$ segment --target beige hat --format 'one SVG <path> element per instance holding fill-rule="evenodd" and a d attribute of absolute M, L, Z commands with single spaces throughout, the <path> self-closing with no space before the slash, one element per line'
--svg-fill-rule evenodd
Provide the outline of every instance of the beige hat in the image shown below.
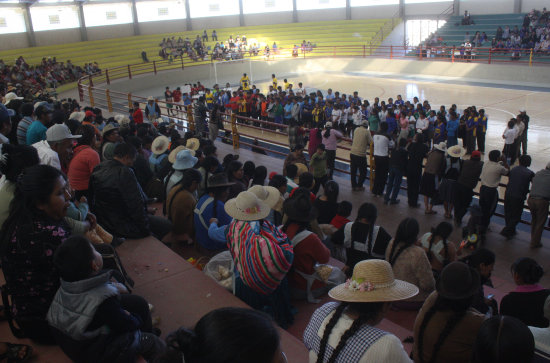
<path fill-rule="evenodd" d="M 151 151 L 152 149 L 153 154 L 158 155 L 165 153 L 168 149 L 170 141 L 167 137 L 162 135 L 155 138 L 151 146 Z"/>
<path fill-rule="evenodd" d="M 459 145 L 455 145 L 453 146 L 448 148 L 447 150 L 447 154 L 452 157 L 455 158 L 459 158 L 463 157 L 466 153 L 466 150 L 462 147 Z"/>
<path fill-rule="evenodd" d="M 235 198 L 228 200 L 225 204 L 224 208 L 228 215 L 237 220 L 248 221 L 253 221 L 265 218 L 269 215 L 271 209 L 267 204 L 256 197 L 256 195 L 248 191 L 243 191 Z"/>
<path fill-rule="evenodd" d="M 445 152 L 447 151 L 447 147 L 446 142 L 442 142 L 434 146 L 435 149 Z"/>
<path fill-rule="evenodd" d="M 274 208 L 280 201 L 281 195 L 278 189 L 271 186 L 267 186 L 255 185 L 248 189 L 248 191 L 254 194 L 261 200 L 265 202 L 270 208 Z"/>
<path fill-rule="evenodd" d="M 185 150 L 189 150 L 184 146 L 179 146 L 177 147 L 171 151 L 168 157 L 169 162 L 172 164 L 176 161 L 176 156 L 180 151 Z M 190 150 L 192 156 L 195 156 L 195 152 L 192 150 Z"/>
<path fill-rule="evenodd" d="M 191 138 L 187 140 L 186 145 L 187 148 L 196 151 L 200 146 L 200 141 L 196 138 Z"/>
<path fill-rule="evenodd" d="M 119 130 L 119 127 L 112 123 L 109 123 L 103 128 L 102 133 L 102 137 L 106 137 L 104 136 L 111 131 L 115 130 Z"/>
<path fill-rule="evenodd" d="M 391 265 L 387 261 L 374 259 L 362 261 L 356 264 L 353 271 L 353 276 L 346 283 L 338 285 L 329 291 L 329 296 L 336 300 L 348 302 L 387 302 L 403 300 L 417 295 L 419 291 L 418 287 L 410 283 L 400 280 L 395 279 Z"/>
<path fill-rule="evenodd" d="M 129 117 L 124 115 L 119 114 L 114 116 L 115 121 L 122 127 L 129 125 L 131 121 L 130 121 Z"/>
<path fill-rule="evenodd" d="M 71 120 L 75 120 L 79 122 L 81 122 L 83 121 L 85 117 L 85 113 L 83 112 L 74 112 L 70 114 L 69 119 Z"/>
<path fill-rule="evenodd" d="M 295 164 L 297 168 L 297 172 L 296 177 L 298 177 L 302 174 L 308 171 L 308 167 L 305 164 L 301 163 L 295 163 Z"/>
<path fill-rule="evenodd" d="M 12 92 L 8 92 L 4 97 L 4 105 L 6 105 L 12 100 L 21 100 L 24 98 L 22 97 L 18 97 L 16 93 Z"/>
<path fill-rule="evenodd" d="M 147 99 L 147 102 L 154 101 L 154 100 L 153 96 L 149 96 Z"/>

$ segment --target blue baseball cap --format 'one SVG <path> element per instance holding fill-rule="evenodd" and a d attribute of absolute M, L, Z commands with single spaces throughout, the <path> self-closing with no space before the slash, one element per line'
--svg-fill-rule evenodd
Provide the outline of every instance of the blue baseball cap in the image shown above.
<path fill-rule="evenodd" d="M 3 104 L 0 103 L 0 122 L 2 122 L 2 123 L 7 121 L 16 114 L 14 110 L 6 108 Z"/>

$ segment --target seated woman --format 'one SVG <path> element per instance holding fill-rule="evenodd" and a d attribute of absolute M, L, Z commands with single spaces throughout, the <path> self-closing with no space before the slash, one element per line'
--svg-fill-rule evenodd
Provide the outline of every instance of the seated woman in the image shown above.
<path fill-rule="evenodd" d="M 309 362 L 336 362 L 340 363 L 351 362 L 390 362 L 394 363 L 411 362 L 399 339 L 392 334 L 376 328 L 388 310 L 391 302 L 410 298 L 418 293 L 418 288 L 409 283 L 395 279 L 391 267 L 386 261 L 380 260 L 360 261 L 354 268 L 352 279 L 330 290 L 329 296 L 338 301 L 328 303 L 316 310 L 304 332 L 304 342 L 309 352 Z"/>
<path fill-rule="evenodd" d="M 173 187 L 182 179 L 184 170 L 189 169 L 194 167 L 198 160 L 195 156 L 195 152 L 191 150 L 188 150 L 181 146 L 171 152 L 168 157 L 169 162 L 172 164 L 172 169 L 169 173 L 164 180 L 165 193 L 168 195 Z"/>
<path fill-rule="evenodd" d="M 247 190 L 247 184 L 244 178 L 244 174 L 243 165 L 240 161 L 233 160 L 227 165 L 226 170 L 228 181 L 232 183 L 229 192 L 228 198 L 230 199 L 234 198 L 241 192 Z"/>
<path fill-rule="evenodd" d="M 337 231 L 332 236 L 332 241 L 337 250 L 343 251 L 337 254 L 344 261 L 351 271 L 357 263 L 363 260 L 375 258 L 384 259 L 387 246 L 392 238 L 384 228 L 375 224 L 377 217 L 377 209 L 375 205 L 370 203 L 363 203 L 360 207 L 357 213 L 356 221 L 348 223 Z"/>
<path fill-rule="evenodd" d="M 514 281 L 518 287 L 502 298 L 500 306 L 500 314 L 516 317 L 527 325 L 541 328 L 548 327 L 549 323 L 548 319 L 544 315 L 544 303 L 550 294 L 550 290 L 542 287 L 539 282 L 544 273 L 543 269 L 535 260 L 526 257 L 517 259 L 512 265 L 511 269 Z"/>
<path fill-rule="evenodd" d="M 434 291 L 435 285 L 435 281 L 431 269 L 430 263 L 422 247 L 416 245 L 419 231 L 419 225 L 415 218 L 406 218 L 399 224 L 394 238 L 389 244 L 386 250 L 386 259 L 392 266 L 395 276 L 400 279 L 414 284 L 420 289 L 419 294 L 408 300 L 394 305 L 402 309 L 419 310 L 427 297 Z"/>
<path fill-rule="evenodd" d="M 279 227 L 282 223 L 283 214 L 282 207 L 284 199 L 285 194 L 287 189 L 287 180 L 284 176 L 279 174 L 274 174 L 271 178 L 268 184 L 268 186 L 274 187 L 278 190 L 280 194 L 279 203 L 272 207 L 272 209 L 269 215 L 266 219 L 271 223 Z"/>
<path fill-rule="evenodd" d="M 235 198 L 227 201 L 224 208 L 233 219 L 226 231 L 227 243 L 235 265 L 235 295 L 252 307 L 256 309 L 269 312 L 281 327 L 286 328 L 292 323 L 294 318 L 289 299 L 288 279 L 286 275 L 290 269 L 293 261 L 293 250 L 286 235 L 270 223 L 264 220 L 269 215 L 270 209 L 266 203 L 258 199 L 253 193 L 246 191 L 241 193 Z"/>
<path fill-rule="evenodd" d="M 182 178 L 171 190 L 167 197 L 166 203 L 167 217 L 172 223 L 172 234 L 176 240 L 187 242 L 187 244 L 192 244 L 195 239 L 194 218 L 193 212 L 197 202 L 195 198 L 195 192 L 201 180 L 201 175 L 198 170 L 190 168 L 182 171 Z"/>
<path fill-rule="evenodd" d="M 470 362 L 475 341 L 485 317 L 472 307 L 473 297 L 478 291 L 480 284 L 479 274 L 467 265 L 459 261 L 455 261 L 446 266 L 443 270 L 437 284 L 437 291 L 432 293 L 428 298 L 417 316 L 414 326 L 414 339 L 413 354 L 415 362 L 434 362 L 457 363 Z"/>
<path fill-rule="evenodd" d="M 289 273 L 289 281 L 292 299 L 306 299 L 310 302 L 320 302 L 316 299 L 328 292 L 329 288 L 320 278 L 312 278 L 316 271 L 315 264 L 325 264 L 329 262 L 330 256 L 330 250 L 324 245 L 316 234 L 310 231 L 310 222 L 316 218 L 317 212 L 311 203 L 306 192 L 294 198 L 286 200 L 283 205 L 283 209 L 288 218 L 282 229 L 291 241 L 294 252 L 294 257 L 293 268 Z"/>
<path fill-rule="evenodd" d="M 64 221 L 69 198 L 66 186 L 67 182 L 63 174 L 55 168 L 47 165 L 38 165 L 26 168 L 17 183 L 13 201 L 10 206 L 9 216 L 3 225 L 0 234 L 0 255 L 8 293 L 12 297 L 13 311 L 13 318 L 22 331 L 23 335 L 38 342 L 52 343 L 53 341 L 46 318 L 48 308 L 59 286 L 59 275 L 53 264 L 53 255 L 58 246 L 70 236 Z"/>
<path fill-rule="evenodd" d="M 339 188 L 337 182 L 331 180 L 326 182 L 323 189 L 324 191 L 323 195 L 315 199 L 314 205 L 318 212 L 317 220 L 319 224 L 329 224 L 335 216 L 338 205 L 337 198 L 338 200 Z"/>
<path fill-rule="evenodd" d="M 227 199 L 229 187 L 234 184 L 229 182 L 225 173 L 218 173 L 209 177 L 207 185 L 207 193 L 200 198 L 195 207 L 194 214 L 194 223 L 196 240 L 199 246 L 214 254 L 219 251 L 227 249 L 227 241 L 225 235 L 225 229 L 222 229 L 221 236 L 213 233 L 214 228 L 218 230 L 230 224 L 232 219 L 225 211 L 224 206 Z"/>
<path fill-rule="evenodd" d="M 468 256 L 460 260 L 464 262 L 477 271 L 480 276 L 480 286 L 478 291 L 474 296 L 472 307 L 483 314 L 496 315 L 498 314 L 498 304 L 494 298 L 488 299 L 485 296 L 483 285 L 484 286 L 494 287 L 491 280 L 491 276 L 494 266 L 496 257 L 493 252 L 485 248 L 481 247 L 476 250 Z"/>
<path fill-rule="evenodd" d="M 425 234 L 421 237 L 420 242 L 422 247 L 425 251 L 429 261 L 430 261 L 432 270 L 434 271 L 434 276 L 438 276 L 442 269 L 448 264 L 456 260 L 456 248 L 453 242 L 449 243 L 447 239 L 451 234 L 453 230 L 453 226 L 447 222 L 442 222 L 437 225 L 436 229 L 432 228 L 432 231 Z"/>
<path fill-rule="evenodd" d="M 221 363 L 233 362 L 246 363 L 268 362 L 273 363 L 287 363 L 287 358 L 281 349 L 279 332 L 276 326 L 267 314 L 246 308 L 227 307 L 214 310 L 203 316 L 197 323 L 193 329 L 181 328 L 169 334 L 166 340 L 168 348 L 161 362 L 198 362 Z"/>
<path fill-rule="evenodd" d="M 78 201 L 82 196 L 89 198 L 90 196 L 88 192 L 90 177 L 94 169 L 100 162 L 100 157 L 98 153 L 95 149 L 97 141 L 94 128 L 90 125 L 80 125 L 75 134 L 81 135 L 81 138 L 77 139 L 77 146 L 74 148 L 73 155 L 68 168 L 68 177 L 70 185 L 75 191 L 75 197 Z"/>

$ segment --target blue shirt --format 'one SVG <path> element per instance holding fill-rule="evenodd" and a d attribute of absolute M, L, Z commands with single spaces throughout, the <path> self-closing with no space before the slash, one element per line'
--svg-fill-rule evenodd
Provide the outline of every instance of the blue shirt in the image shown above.
<path fill-rule="evenodd" d="M 459 121 L 457 120 L 448 120 L 446 128 L 448 138 L 449 137 L 454 137 L 456 136 L 456 132 L 459 126 Z"/>
<path fill-rule="evenodd" d="M 195 234 L 196 240 L 202 247 L 211 250 L 227 249 L 227 242 L 224 240 L 223 242 L 209 238 L 208 229 L 204 227 L 197 213 L 195 211 L 194 216 Z M 224 203 L 220 201 L 217 201 L 216 209 L 219 228 L 229 225 L 232 219 L 224 210 Z M 201 216 L 208 227 L 210 219 L 213 218 L 214 203 L 212 200 L 205 208 Z M 210 195 L 206 194 L 200 198 L 196 206 L 196 210 L 200 210 L 205 201 L 210 198 Z"/>
<path fill-rule="evenodd" d="M 284 106 L 284 111 L 285 113 L 284 118 L 286 119 L 290 119 L 291 117 L 291 112 L 293 105 L 294 104 L 288 103 Z"/>
<path fill-rule="evenodd" d="M 32 145 L 40 141 L 45 140 L 46 140 L 46 135 L 47 127 L 42 124 L 42 122 L 36 120 L 31 123 L 31 124 L 27 130 L 26 139 L 26 144 L 28 145 Z"/>

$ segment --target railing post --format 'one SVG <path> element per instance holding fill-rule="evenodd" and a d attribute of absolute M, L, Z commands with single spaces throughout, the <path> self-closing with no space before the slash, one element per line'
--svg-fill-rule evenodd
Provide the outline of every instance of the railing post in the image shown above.
<path fill-rule="evenodd" d="M 422 46 L 422 44 L 420 44 L 419 47 L 419 59 L 421 60 L 423 56 L 422 51 L 423 51 Z"/>
<path fill-rule="evenodd" d="M 157 72 L 156 61 L 153 61 L 154 73 L 156 76 Z"/>
<path fill-rule="evenodd" d="M 183 71 L 184 67 L 183 56 L 180 57 L 181 61 L 181 67 Z"/>
<path fill-rule="evenodd" d="M 365 58 L 366 54 L 366 47 L 367 46 L 363 45 L 363 58 Z"/>
<path fill-rule="evenodd" d="M 232 136 L 233 148 L 235 149 L 239 149 L 240 145 L 239 144 L 239 136 L 237 126 L 237 118 L 235 113 L 232 113 L 231 116 Z"/>
<path fill-rule="evenodd" d="M 452 63 L 454 63 L 455 57 L 455 51 L 456 49 L 454 45 L 452 49 L 452 53 L 451 57 Z"/>
<path fill-rule="evenodd" d="M 370 183 L 370 190 L 372 191 L 374 184 L 375 170 L 374 151 L 374 144 L 372 143 L 370 144 L 369 153 L 369 157 L 370 173 L 369 177 Z"/>
<path fill-rule="evenodd" d="M 390 45 L 390 59 L 393 59 L 393 45 Z"/>
<path fill-rule="evenodd" d="M 133 109 L 132 94 L 130 93 L 128 93 L 128 105 L 129 109 Z"/>
<path fill-rule="evenodd" d="M 93 87 L 93 79 L 91 75 L 88 76 L 89 82 L 89 87 Z"/>
<path fill-rule="evenodd" d="M 80 102 L 83 102 L 84 100 L 83 88 L 80 79 L 78 82 L 78 88 L 79 98 Z"/>
<path fill-rule="evenodd" d="M 106 80 L 107 84 L 110 85 L 109 69 L 107 69 L 105 70 Z"/>
<path fill-rule="evenodd" d="M 113 109 L 112 102 L 109 89 L 106 89 L 105 94 L 106 92 L 106 96 L 108 109 L 109 112 L 113 112 Z"/>
<path fill-rule="evenodd" d="M 529 64 L 530 68 L 532 66 L 533 56 L 533 48 L 531 48 L 530 53 Z"/>
<path fill-rule="evenodd" d="M 492 48 L 490 48 L 489 51 L 488 64 L 491 64 L 492 52 Z"/>
<path fill-rule="evenodd" d="M 89 87 L 88 89 L 89 97 L 89 102 L 91 107 L 94 107 L 95 105 L 93 95 L 93 87 Z"/>
<path fill-rule="evenodd" d="M 333 47 L 333 56 L 337 55 L 336 54 L 336 47 Z"/>
<path fill-rule="evenodd" d="M 129 63 L 128 65 L 128 75 L 129 79 L 132 79 L 131 67 Z"/>
<path fill-rule="evenodd" d="M 193 131 L 195 130 L 195 126 L 194 121 L 192 109 L 191 105 L 188 105 L 186 109 L 187 114 L 188 130 L 189 131 Z"/>

